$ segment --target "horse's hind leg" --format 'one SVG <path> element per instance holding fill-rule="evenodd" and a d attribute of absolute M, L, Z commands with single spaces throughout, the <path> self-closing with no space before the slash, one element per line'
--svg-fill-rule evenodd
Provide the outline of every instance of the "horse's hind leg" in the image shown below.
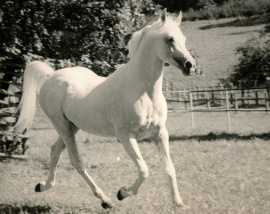
<path fill-rule="evenodd" d="M 118 200 L 121 200 L 127 197 L 132 194 L 135 195 L 137 194 L 140 187 L 143 182 L 148 176 L 148 168 L 142 156 L 138 146 L 137 141 L 135 138 L 132 137 L 127 140 L 123 140 L 121 141 L 124 148 L 127 153 L 131 158 L 134 162 L 137 168 L 138 172 L 138 177 L 132 186 L 128 187 L 122 187 L 119 191 L 117 195 Z"/>
<path fill-rule="evenodd" d="M 55 180 L 57 164 L 62 153 L 66 147 L 60 136 L 57 141 L 55 143 L 51 148 L 50 159 L 49 171 L 49 175 L 46 182 L 42 182 L 36 185 L 35 190 L 37 192 L 42 192 L 46 190 L 47 190 L 55 185 Z"/>
<path fill-rule="evenodd" d="M 63 116 L 62 117 L 51 120 L 54 126 L 61 137 L 67 148 L 70 158 L 71 164 L 84 179 L 93 191 L 94 195 L 102 201 L 102 207 L 106 209 L 107 208 L 112 208 L 113 206 L 112 202 L 111 201 L 103 192 L 97 185 L 91 177 L 87 172 L 83 163 L 83 161 L 79 153 L 75 138 L 75 134 L 74 130 L 78 129 L 69 121 Z"/>

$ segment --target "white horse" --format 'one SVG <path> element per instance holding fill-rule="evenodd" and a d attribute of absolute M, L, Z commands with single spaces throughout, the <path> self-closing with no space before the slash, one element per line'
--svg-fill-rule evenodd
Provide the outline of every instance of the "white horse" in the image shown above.
<path fill-rule="evenodd" d="M 170 64 L 182 70 L 186 76 L 195 71 L 195 61 L 186 49 L 185 44 L 186 39 L 179 28 L 182 18 L 181 11 L 178 17 L 174 20 L 167 15 L 164 9 L 159 20 L 135 33 L 129 43 L 130 59 L 128 63 L 122 66 L 107 78 L 98 76 L 89 69 L 81 67 L 66 68 L 53 72 L 52 68 L 41 62 L 33 62 L 27 65 L 25 72 L 24 91 L 21 103 L 21 112 L 19 120 L 15 127 L 17 131 L 28 129 L 33 121 L 36 96 L 40 89 L 39 97 L 40 105 L 60 136 L 51 149 L 49 175 L 46 182 L 41 182 L 36 186 L 35 191 L 40 192 L 47 190 L 55 185 L 56 166 L 62 152 L 67 148 L 71 163 L 91 188 L 95 196 L 101 200 L 103 209 L 113 207 L 112 202 L 102 191 L 87 172 L 80 156 L 75 139 L 76 132 L 80 129 L 91 134 L 108 137 L 115 136 L 122 144 L 125 150 L 134 162 L 138 170 L 138 176 L 133 185 L 119 189 L 117 196 L 120 201 L 131 195 L 136 195 L 142 183 L 148 176 L 148 168 L 140 152 L 137 141 L 148 138 L 159 145 L 169 180 L 173 201 L 181 207 L 186 208 L 179 194 L 174 166 L 169 153 L 169 137 L 165 125 L 167 117 L 167 104 L 162 92 L 162 84 L 164 63 Z"/>

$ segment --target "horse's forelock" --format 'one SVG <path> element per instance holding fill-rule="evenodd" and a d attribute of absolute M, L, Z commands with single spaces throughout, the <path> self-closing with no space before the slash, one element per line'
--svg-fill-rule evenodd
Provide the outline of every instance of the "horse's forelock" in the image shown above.
<path fill-rule="evenodd" d="M 170 17 L 168 17 L 166 21 L 165 25 L 162 25 L 162 23 L 160 19 L 159 19 L 155 22 L 150 25 L 145 26 L 145 27 L 138 31 L 134 33 L 133 33 L 132 37 L 128 43 L 129 54 L 128 55 L 129 58 L 132 57 L 137 50 L 141 41 L 143 37 L 146 33 L 147 32 L 151 30 L 155 30 L 163 26 L 163 27 L 167 28 L 172 26 L 178 28 L 178 26 L 176 22 Z"/>

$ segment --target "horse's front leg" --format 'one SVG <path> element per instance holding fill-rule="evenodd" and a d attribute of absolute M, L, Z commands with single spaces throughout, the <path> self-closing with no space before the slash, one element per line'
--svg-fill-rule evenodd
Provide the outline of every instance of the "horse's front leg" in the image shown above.
<path fill-rule="evenodd" d="M 122 187 L 119 191 L 117 195 L 117 197 L 120 201 L 121 200 L 131 195 L 135 195 L 137 194 L 140 187 L 143 182 L 148 176 L 148 168 L 142 156 L 138 146 L 137 141 L 135 138 L 131 137 L 127 139 L 122 139 L 121 142 L 124 148 L 127 153 L 131 158 L 134 162 L 137 168 L 138 172 L 138 177 L 134 183 L 134 184 L 129 187 Z"/>
<path fill-rule="evenodd" d="M 184 209 L 190 208 L 184 204 L 180 196 L 177 183 L 175 169 L 170 156 L 169 145 L 169 137 L 168 132 L 166 128 L 163 128 L 160 132 L 158 136 L 153 139 L 160 147 L 162 157 L 163 161 L 165 164 L 165 168 L 168 176 L 169 182 L 170 187 L 173 200 L 174 201 L 176 205 L 180 206 Z"/>

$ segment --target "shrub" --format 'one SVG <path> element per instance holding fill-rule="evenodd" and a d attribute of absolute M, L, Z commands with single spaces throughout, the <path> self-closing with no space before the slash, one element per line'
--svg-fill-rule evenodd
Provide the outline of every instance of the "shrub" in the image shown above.
<path fill-rule="evenodd" d="M 234 85 L 239 86 L 248 87 L 252 87 L 260 85 L 265 85 L 267 82 L 267 77 L 269 80 L 270 74 L 270 23 L 264 27 L 266 28 L 261 32 L 261 35 L 257 38 L 253 38 L 244 43 L 243 45 L 237 48 L 237 53 L 240 54 L 239 63 L 233 67 L 233 72 L 228 79 L 228 81 L 233 83 Z M 270 16 L 268 13 L 267 18 L 268 22 L 270 22 Z"/>
<path fill-rule="evenodd" d="M 229 78 L 230 82 L 237 86 L 252 87 L 267 83 L 266 82 L 267 77 L 270 77 L 270 38 L 266 35 L 258 38 L 253 38 L 249 40 L 241 46 L 237 48 L 237 53 L 240 54 L 239 63 L 233 67 L 233 72 Z"/>

